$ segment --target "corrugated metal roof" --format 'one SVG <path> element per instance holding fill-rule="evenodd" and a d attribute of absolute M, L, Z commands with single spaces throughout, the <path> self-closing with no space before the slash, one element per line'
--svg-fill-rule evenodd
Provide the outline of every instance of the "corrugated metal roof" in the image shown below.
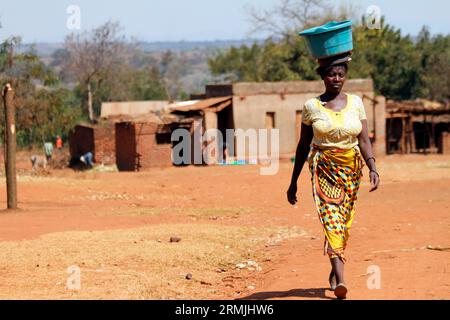
<path fill-rule="evenodd" d="M 199 100 L 193 103 L 189 104 L 182 105 L 176 104 L 169 105 L 170 111 L 178 111 L 183 112 L 203 110 L 209 108 L 216 107 L 221 109 L 214 111 L 219 111 L 225 107 L 231 105 L 232 101 L 232 96 L 225 96 L 227 97 L 208 98 L 210 99 Z"/>

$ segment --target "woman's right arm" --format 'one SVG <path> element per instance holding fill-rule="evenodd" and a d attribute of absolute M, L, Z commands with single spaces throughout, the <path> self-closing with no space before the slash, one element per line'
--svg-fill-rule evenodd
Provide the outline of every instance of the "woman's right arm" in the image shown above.
<path fill-rule="evenodd" d="M 310 145 L 313 137 L 313 133 L 312 126 L 302 123 L 300 140 L 296 150 L 294 167 L 291 178 L 291 182 L 287 194 L 288 200 L 290 204 L 294 205 L 297 201 L 296 192 L 297 194 L 297 181 L 299 177 L 301 172 L 310 150 Z"/>

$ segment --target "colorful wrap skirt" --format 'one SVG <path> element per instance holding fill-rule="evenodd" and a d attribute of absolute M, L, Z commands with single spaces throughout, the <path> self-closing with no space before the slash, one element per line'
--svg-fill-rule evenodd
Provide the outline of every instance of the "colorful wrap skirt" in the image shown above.
<path fill-rule="evenodd" d="M 308 158 L 309 165 L 312 176 L 312 187 L 314 200 L 317 208 L 319 219 L 322 225 L 325 236 L 324 247 L 324 254 L 328 254 L 329 258 L 339 258 L 345 263 L 346 261 L 344 253 L 349 237 L 349 232 L 354 218 L 357 195 L 361 180 L 363 163 L 359 148 L 357 146 L 351 149 L 322 149 L 317 146 L 313 145 Z"/>

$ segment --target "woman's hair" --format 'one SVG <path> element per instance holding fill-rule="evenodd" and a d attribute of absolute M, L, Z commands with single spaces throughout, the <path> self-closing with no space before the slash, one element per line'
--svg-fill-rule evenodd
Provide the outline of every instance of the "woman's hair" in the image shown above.
<path fill-rule="evenodd" d="M 331 68 L 338 67 L 344 67 L 346 72 L 348 71 L 348 62 L 342 62 L 334 65 L 322 66 L 321 66 L 316 69 L 316 73 L 320 75 L 322 79 L 327 73 L 328 73 Z"/>

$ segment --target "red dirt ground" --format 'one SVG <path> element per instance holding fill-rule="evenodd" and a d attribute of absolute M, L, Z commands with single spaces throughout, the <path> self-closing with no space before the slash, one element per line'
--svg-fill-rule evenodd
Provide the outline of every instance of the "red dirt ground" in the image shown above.
<path fill-rule="evenodd" d="M 113 214 L 135 208 L 164 208 L 168 207 L 193 208 L 251 208 L 250 213 L 227 219 L 205 219 L 201 223 L 224 224 L 240 226 L 295 226 L 305 231 L 308 236 L 284 240 L 266 249 L 271 258 L 262 264 L 263 271 L 256 273 L 235 272 L 236 280 L 233 287 L 219 288 L 222 294 L 210 298 L 283 299 L 333 299 L 333 293 L 326 289 L 330 263 L 322 254 L 323 234 L 315 212 L 308 172 L 304 170 L 299 181 L 299 204 L 296 208 L 289 205 L 285 195 L 292 167 L 291 162 L 281 162 L 279 174 L 272 176 L 260 176 L 257 166 L 195 167 L 156 169 L 141 173 L 105 173 L 91 172 L 77 173 L 67 170 L 53 171 L 48 177 L 32 178 L 26 172 L 28 165 L 25 161 L 19 164 L 19 171 L 24 173 L 18 179 L 19 210 L 0 212 L 0 241 L 16 241 L 35 238 L 48 233 L 75 230 L 88 231 L 133 228 L 156 224 L 179 223 L 197 223 L 197 219 L 168 211 L 161 214 L 146 216 L 130 216 Z M 366 173 L 359 195 L 356 216 L 347 250 L 346 281 L 349 288 L 348 299 L 450 299 L 450 156 L 407 155 L 380 158 L 377 163 L 382 181 L 379 190 L 370 194 Z M 367 282 L 370 276 L 367 268 L 373 265 L 379 266 L 381 273 L 381 289 L 368 289 Z M 6 208 L 6 188 L 3 177 L 0 187 L 0 207 Z"/>

